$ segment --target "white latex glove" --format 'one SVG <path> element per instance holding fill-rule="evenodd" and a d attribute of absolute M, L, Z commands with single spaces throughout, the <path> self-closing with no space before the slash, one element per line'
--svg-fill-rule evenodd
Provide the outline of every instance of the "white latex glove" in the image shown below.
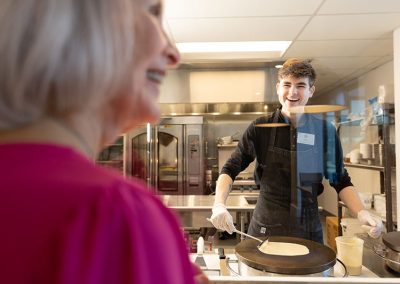
<path fill-rule="evenodd" d="M 357 215 L 359 221 L 363 224 L 362 227 L 367 230 L 369 235 L 373 238 L 378 238 L 381 234 L 384 228 L 381 220 L 378 216 L 372 215 L 366 210 L 360 210 Z"/>
<path fill-rule="evenodd" d="M 233 219 L 231 215 L 227 210 L 225 205 L 221 203 L 215 203 L 212 209 L 212 215 L 210 219 L 215 228 L 223 230 L 226 231 L 230 234 L 231 234 L 235 231 L 235 227 L 233 223 Z"/>

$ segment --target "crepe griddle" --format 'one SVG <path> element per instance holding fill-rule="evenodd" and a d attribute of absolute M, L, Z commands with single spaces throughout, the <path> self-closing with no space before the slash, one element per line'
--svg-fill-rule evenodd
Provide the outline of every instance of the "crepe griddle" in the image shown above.
<path fill-rule="evenodd" d="M 247 239 L 239 243 L 235 248 L 238 260 L 255 269 L 268 272 L 283 274 L 298 275 L 304 275 L 322 272 L 334 266 L 336 262 L 336 255 L 334 251 L 328 247 L 320 244 L 316 242 L 300 238 L 280 236 L 269 236 L 269 242 L 282 242 L 293 243 L 303 245 L 309 249 L 310 253 L 306 255 L 296 256 L 287 256 L 271 255 L 263 253 L 257 247 L 259 243 L 256 241 L 251 239 Z"/>
<path fill-rule="evenodd" d="M 382 238 L 383 243 L 389 248 L 396 252 L 400 253 L 400 232 L 390 232 L 388 233 L 383 235 Z"/>

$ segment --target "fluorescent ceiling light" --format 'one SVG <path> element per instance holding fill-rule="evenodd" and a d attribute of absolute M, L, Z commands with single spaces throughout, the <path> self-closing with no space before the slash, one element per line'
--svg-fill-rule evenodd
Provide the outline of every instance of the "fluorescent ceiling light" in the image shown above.
<path fill-rule="evenodd" d="M 251 41 L 247 42 L 243 41 L 244 42 L 198 42 L 176 43 L 177 48 L 179 49 L 180 53 L 212 53 L 235 52 L 258 52 L 275 51 L 284 52 L 288 48 L 292 41 Z"/>

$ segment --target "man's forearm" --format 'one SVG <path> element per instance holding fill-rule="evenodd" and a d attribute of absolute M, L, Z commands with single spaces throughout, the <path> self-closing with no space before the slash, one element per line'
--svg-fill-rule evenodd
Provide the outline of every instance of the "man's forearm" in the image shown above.
<path fill-rule="evenodd" d="M 221 174 L 218 179 L 217 182 L 216 186 L 215 199 L 214 204 L 219 203 L 226 204 L 226 201 L 228 197 L 232 183 L 233 183 L 233 181 L 229 175 L 225 174 Z"/>
<path fill-rule="evenodd" d="M 346 205 L 355 216 L 357 216 L 357 214 L 360 210 L 364 209 L 364 207 L 357 193 L 357 192 L 353 186 L 348 186 L 340 191 L 339 196 L 340 198 Z"/>

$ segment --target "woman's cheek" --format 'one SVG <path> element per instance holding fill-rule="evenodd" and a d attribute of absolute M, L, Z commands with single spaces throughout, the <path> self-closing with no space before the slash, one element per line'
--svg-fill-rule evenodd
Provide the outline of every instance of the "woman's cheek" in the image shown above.
<path fill-rule="evenodd" d="M 135 127 L 138 125 L 143 124 L 148 122 L 153 123 L 157 123 L 160 116 L 160 107 L 159 102 L 144 94 L 140 94 L 142 95 L 137 95 L 135 99 L 128 95 L 124 100 L 120 101 L 118 106 L 120 119 L 123 123 L 123 128 L 130 128 Z"/>

